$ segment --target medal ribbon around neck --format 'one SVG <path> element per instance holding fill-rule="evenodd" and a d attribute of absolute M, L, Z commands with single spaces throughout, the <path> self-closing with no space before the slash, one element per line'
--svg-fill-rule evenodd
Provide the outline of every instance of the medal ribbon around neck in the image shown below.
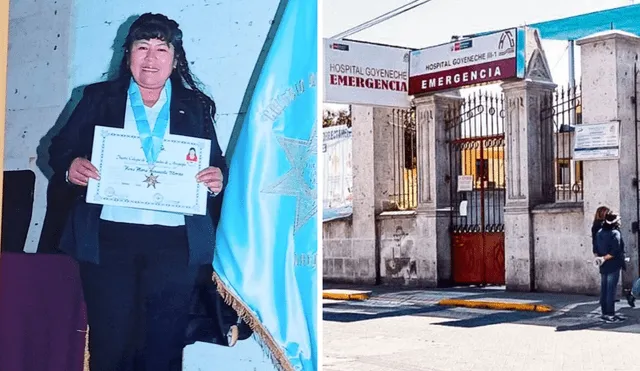
<path fill-rule="evenodd" d="M 138 86 L 132 78 L 128 92 L 130 101 L 133 112 L 146 160 L 152 170 L 162 148 L 162 144 L 166 133 L 169 121 L 169 109 L 172 91 L 171 87 L 171 83 L 168 79 L 164 88 L 166 95 L 166 101 L 158 114 L 157 119 L 152 133 L 147 117 L 142 97 Z"/>

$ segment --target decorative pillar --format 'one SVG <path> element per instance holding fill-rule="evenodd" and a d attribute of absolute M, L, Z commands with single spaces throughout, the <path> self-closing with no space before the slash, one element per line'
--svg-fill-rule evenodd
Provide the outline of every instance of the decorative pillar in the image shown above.
<path fill-rule="evenodd" d="M 640 50 L 640 38 L 630 34 L 618 31 L 612 31 L 604 34 L 589 36 L 577 42 L 581 49 L 581 53 L 583 120 L 584 124 L 593 124 L 620 121 L 620 159 L 602 160 L 589 160 L 583 162 L 584 192 L 584 232 L 589 236 L 595 210 L 601 205 L 607 205 L 622 216 L 621 234 L 625 243 L 626 255 L 631 258 L 622 276 L 622 287 L 630 288 L 632 283 L 639 275 L 637 235 L 633 231 L 632 225 L 638 221 L 638 188 L 633 181 L 637 179 L 638 149 L 634 97 L 637 93 L 634 83 L 634 64 L 637 63 Z M 597 286 L 598 279 L 594 279 L 594 291 L 600 290 Z M 590 253 L 591 245 L 585 250 L 585 254 Z"/>
<path fill-rule="evenodd" d="M 449 148 L 446 139 L 445 112 L 449 109 L 455 109 L 459 107 L 463 99 L 459 96 L 436 94 L 415 97 L 417 138 L 418 174 L 418 205 L 416 217 L 417 229 L 420 248 L 418 254 L 418 277 L 429 286 L 433 287 L 451 281 L 451 247 L 449 229 L 450 215 L 452 208 L 450 197 L 450 177 Z"/>
<path fill-rule="evenodd" d="M 344 281 L 369 284 L 377 284 L 380 280 L 380 255 L 376 231 L 376 216 L 383 210 L 385 205 L 389 200 L 389 194 L 393 187 L 393 179 L 388 175 L 393 173 L 393 143 L 389 139 L 393 135 L 391 123 L 391 109 L 361 106 L 351 106 L 352 124 L 353 198 L 352 230 L 351 235 L 352 245 L 350 251 L 345 252 L 341 258 L 334 260 L 334 275 L 344 277 Z"/>
<path fill-rule="evenodd" d="M 552 128 L 541 125 L 540 111 L 543 98 L 554 90 L 556 85 L 552 83 L 547 68 L 542 55 L 533 54 L 530 68 L 540 60 L 542 64 L 537 70 L 531 68 L 538 78 L 502 83 L 506 106 L 505 131 L 505 140 L 506 196 L 504 213 L 505 235 L 505 279 L 507 290 L 518 291 L 532 291 L 535 283 L 533 223 L 531 208 L 539 204 L 554 202 L 555 193 L 548 191 L 553 188 L 554 180 L 553 166 L 554 156 L 552 143 L 554 139 Z"/>

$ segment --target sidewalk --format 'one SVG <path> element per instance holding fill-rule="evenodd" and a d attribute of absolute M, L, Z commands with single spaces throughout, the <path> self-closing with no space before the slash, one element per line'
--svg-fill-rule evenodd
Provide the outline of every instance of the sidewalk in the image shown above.
<path fill-rule="evenodd" d="M 484 288 L 462 287 L 422 289 L 380 286 L 371 286 L 340 284 L 325 284 L 322 290 L 333 290 L 337 289 L 370 292 L 368 302 L 372 304 L 378 303 L 388 305 L 434 306 L 445 299 L 454 299 L 453 304 L 461 300 L 501 303 L 530 304 L 551 306 L 553 313 L 590 314 L 600 314 L 599 297 L 595 296 L 555 293 L 521 292 L 506 292 L 503 287 L 490 287 Z M 625 309 L 625 315 L 640 318 L 640 310 L 630 310 L 625 298 L 621 298 L 616 304 L 616 310 Z M 487 309 L 507 309 L 497 304 L 495 308 L 484 308 Z"/>

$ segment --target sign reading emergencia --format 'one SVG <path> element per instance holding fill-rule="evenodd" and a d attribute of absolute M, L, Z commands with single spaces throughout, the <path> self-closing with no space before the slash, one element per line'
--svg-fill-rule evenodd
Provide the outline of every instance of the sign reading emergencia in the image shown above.
<path fill-rule="evenodd" d="M 367 43 L 359 41 L 324 39 L 324 103 L 355 104 L 373 106 L 410 107 L 410 99 L 408 92 L 409 49 L 405 48 Z"/>
<path fill-rule="evenodd" d="M 465 39 L 420 50 L 411 52 L 409 74 L 409 94 L 413 95 L 451 89 L 512 78 L 524 78 L 524 32 L 514 28 L 472 38 Z"/>

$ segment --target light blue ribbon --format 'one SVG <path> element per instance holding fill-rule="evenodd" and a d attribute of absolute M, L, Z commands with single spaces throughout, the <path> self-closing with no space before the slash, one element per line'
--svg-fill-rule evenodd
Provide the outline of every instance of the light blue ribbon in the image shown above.
<path fill-rule="evenodd" d="M 169 122 L 169 109 L 172 91 L 171 83 L 168 79 L 164 88 L 167 99 L 158 116 L 152 133 L 147 117 L 144 104 L 141 95 L 139 87 L 132 77 L 128 92 L 130 101 L 146 160 L 150 168 L 153 168 L 162 149 L 163 140 L 166 133 Z"/>

